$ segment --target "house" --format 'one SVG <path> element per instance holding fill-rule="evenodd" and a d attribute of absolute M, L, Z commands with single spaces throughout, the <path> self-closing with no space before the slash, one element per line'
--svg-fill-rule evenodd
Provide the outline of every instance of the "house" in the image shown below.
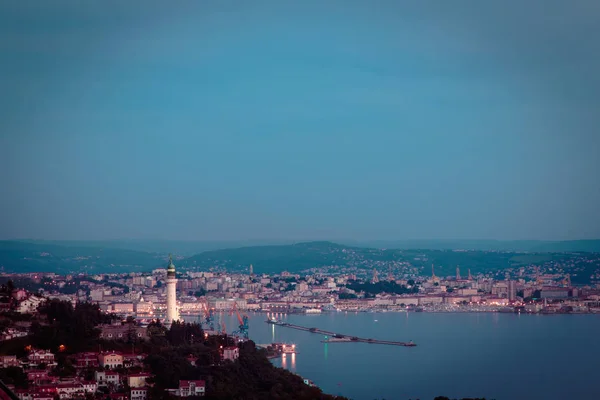
<path fill-rule="evenodd" d="M 146 386 L 146 379 L 150 377 L 150 373 L 138 373 L 136 374 L 131 374 L 127 376 L 127 382 L 129 387 L 134 388 L 140 388 Z"/>
<path fill-rule="evenodd" d="M 16 312 L 24 314 L 30 314 L 36 312 L 40 304 L 41 304 L 46 300 L 43 298 L 34 296 L 30 296 L 19 303 L 18 308 L 17 306 Z"/>
<path fill-rule="evenodd" d="M 50 379 L 47 370 L 37 370 L 33 369 L 27 371 L 27 375 L 28 381 L 37 384 L 51 380 Z"/>
<path fill-rule="evenodd" d="M 56 385 L 56 389 L 57 393 L 61 399 L 70 399 L 75 397 L 84 396 L 85 394 L 85 390 L 82 384 L 78 383 L 60 383 Z"/>
<path fill-rule="evenodd" d="M 47 350 L 34 350 L 28 355 L 28 359 L 31 365 L 47 364 L 54 364 L 55 358 L 54 354 Z"/>
<path fill-rule="evenodd" d="M 51 397 L 52 399 L 57 394 L 57 390 L 56 385 L 49 384 L 47 385 L 38 385 L 36 389 L 37 390 L 37 394 L 47 395 Z"/>
<path fill-rule="evenodd" d="M 178 397 L 204 396 L 205 392 L 205 381 L 201 380 L 180 380 L 179 384 Z"/>
<path fill-rule="evenodd" d="M 54 400 L 54 396 L 49 394 L 40 393 L 36 393 L 31 395 L 31 400 Z"/>
<path fill-rule="evenodd" d="M 5 356 L 0 356 L 0 368 L 6 368 L 10 367 L 19 366 L 19 363 L 16 356 L 14 355 L 3 355 Z"/>
<path fill-rule="evenodd" d="M 143 362 L 147 355 L 145 354 L 122 354 L 123 356 L 123 365 L 125 368 L 129 368 L 137 366 L 143 366 Z"/>
<path fill-rule="evenodd" d="M 19 399 L 20 400 L 32 400 L 33 398 L 33 394 L 27 389 L 15 389 L 13 391 Z"/>
<path fill-rule="evenodd" d="M 102 367 L 106 368 L 115 369 L 113 368 L 123 367 L 123 357 L 121 353 L 116 352 L 108 352 L 100 353 L 98 356 L 99 363 Z"/>
<path fill-rule="evenodd" d="M 130 394 L 130 400 L 146 400 L 148 397 L 148 389 L 145 387 L 140 387 L 136 388 L 132 388 Z"/>
<path fill-rule="evenodd" d="M 125 324 L 121 325 L 100 325 L 101 332 L 99 338 L 107 340 L 129 340 L 133 339 L 138 340 L 145 340 L 149 339 L 146 327 L 138 326 L 131 324 Z"/>
<path fill-rule="evenodd" d="M 223 350 L 223 360 L 229 360 L 234 361 L 239 358 L 239 348 L 236 346 L 228 346 L 230 347 L 225 347 Z"/>
<path fill-rule="evenodd" d="M 110 371 L 95 371 L 95 379 L 99 387 L 105 387 L 110 385 L 119 386 L 120 384 L 120 378 L 118 373 Z"/>
<path fill-rule="evenodd" d="M 96 368 L 99 364 L 99 357 L 98 353 L 94 352 L 88 352 L 84 353 L 80 353 L 76 355 L 76 368 Z"/>
<path fill-rule="evenodd" d="M 24 289 L 16 289 L 18 290 L 14 290 L 12 294 L 13 298 L 18 301 L 21 301 L 27 298 L 28 294 Z"/>
<path fill-rule="evenodd" d="M 86 393 L 94 393 L 97 391 L 98 387 L 98 385 L 96 381 L 81 381 L 81 383 Z"/>

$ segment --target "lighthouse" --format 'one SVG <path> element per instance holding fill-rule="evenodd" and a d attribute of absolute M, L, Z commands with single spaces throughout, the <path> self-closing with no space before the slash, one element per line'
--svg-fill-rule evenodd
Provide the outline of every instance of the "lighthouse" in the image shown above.
<path fill-rule="evenodd" d="M 169 264 L 167 270 L 167 278 L 166 282 L 167 288 L 167 310 L 165 322 L 165 326 L 170 326 L 173 321 L 178 321 L 179 317 L 177 309 L 176 298 L 176 285 L 177 281 L 175 271 L 175 267 L 172 261 L 171 255 L 169 255 Z"/>

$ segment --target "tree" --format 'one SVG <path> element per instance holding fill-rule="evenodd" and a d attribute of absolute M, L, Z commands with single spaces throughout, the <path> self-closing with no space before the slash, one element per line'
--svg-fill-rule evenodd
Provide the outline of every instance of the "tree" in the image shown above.
<path fill-rule="evenodd" d="M 20 367 L 10 367 L 6 368 L 0 368 L 0 379 L 6 384 L 11 384 L 15 385 L 15 387 L 24 389 L 28 389 L 28 380 L 27 376 Z"/>

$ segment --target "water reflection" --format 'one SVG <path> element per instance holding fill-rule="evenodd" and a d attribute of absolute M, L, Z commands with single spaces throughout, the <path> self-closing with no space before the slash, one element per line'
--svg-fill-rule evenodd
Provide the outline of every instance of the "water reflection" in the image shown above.
<path fill-rule="evenodd" d="M 271 324 L 272 330 L 272 341 L 274 344 L 275 340 L 275 325 L 273 324 Z"/>
<path fill-rule="evenodd" d="M 328 343 L 324 343 L 324 359 L 327 360 L 328 356 Z"/>
<path fill-rule="evenodd" d="M 284 353 L 282 356 L 282 368 L 287 369 L 287 355 Z"/>
<path fill-rule="evenodd" d="M 292 372 L 295 372 L 296 368 L 296 355 L 297 354 L 293 353 L 291 355 L 291 368 Z"/>

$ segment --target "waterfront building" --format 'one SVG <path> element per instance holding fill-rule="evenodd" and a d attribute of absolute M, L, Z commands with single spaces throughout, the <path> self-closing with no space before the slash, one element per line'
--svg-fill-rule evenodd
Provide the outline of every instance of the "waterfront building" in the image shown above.
<path fill-rule="evenodd" d="M 509 281 L 508 282 L 508 298 L 510 302 L 512 302 L 516 301 L 516 291 L 517 293 L 516 286 L 516 281 L 512 280 L 511 280 Z"/>

